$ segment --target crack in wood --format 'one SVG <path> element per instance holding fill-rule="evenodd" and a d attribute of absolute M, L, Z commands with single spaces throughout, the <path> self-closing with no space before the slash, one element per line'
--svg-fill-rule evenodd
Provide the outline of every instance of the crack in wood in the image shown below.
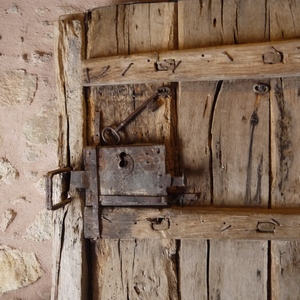
<path fill-rule="evenodd" d="M 60 277 L 61 267 L 62 261 L 61 263 L 63 248 L 64 248 L 64 244 L 65 226 L 66 228 L 65 220 L 67 215 L 68 209 L 68 205 L 67 207 L 63 212 L 63 217 L 61 223 L 61 227 L 60 246 L 59 253 L 58 257 L 57 262 L 56 278 L 56 283 L 54 287 L 55 290 L 54 291 L 55 299 L 58 299 L 58 291 L 60 284 Z M 61 212 L 62 211 L 57 212 L 60 214 Z"/>
<path fill-rule="evenodd" d="M 210 190 L 211 194 L 210 205 L 212 205 L 214 201 L 214 190 L 213 169 L 213 160 L 212 139 L 212 131 L 214 116 L 215 114 L 216 104 L 220 94 L 221 88 L 222 90 L 223 81 L 218 81 L 216 85 L 215 92 L 212 105 L 211 114 L 209 119 L 208 132 L 208 144 L 209 152 L 210 156 L 209 161 L 210 183 L 211 181 Z M 219 149 L 220 152 L 217 151 L 216 153 L 219 154 L 218 158 L 221 159 L 221 149 Z M 219 164 L 222 164 L 221 160 Z M 220 146 L 220 141 L 219 144 Z"/>
<path fill-rule="evenodd" d="M 209 279 L 210 273 L 210 240 L 207 240 L 206 247 L 207 252 L 206 255 L 206 291 L 207 299 L 210 299 L 210 277 Z"/>
<path fill-rule="evenodd" d="M 291 135 L 290 131 L 292 118 L 290 112 L 287 110 L 286 103 L 283 91 L 283 86 L 282 79 L 278 79 L 276 83 L 275 88 L 275 97 L 277 104 L 279 112 L 279 118 L 277 122 L 276 129 L 276 134 L 279 141 L 279 154 L 280 158 L 279 163 L 279 167 L 280 177 L 278 183 L 279 192 L 284 193 L 284 187 L 285 183 L 289 181 L 289 171 L 294 155 L 292 150 Z"/>
<path fill-rule="evenodd" d="M 256 98 L 254 106 L 254 110 L 251 116 L 250 121 L 250 137 L 248 154 L 247 173 L 246 182 L 245 203 L 249 205 L 253 202 L 251 197 L 252 177 L 252 167 L 253 151 L 254 133 L 256 126 L 259 124 L 258 109 L 259 108 L 261 95 L 256 95 Z M 258 188 L 257 193 L 259 193 L 259 189 Z M 259 169 L 258 167 L 258 171 L 259 173 Z M 259 194 L 256 195 L 259 196 Z"/>

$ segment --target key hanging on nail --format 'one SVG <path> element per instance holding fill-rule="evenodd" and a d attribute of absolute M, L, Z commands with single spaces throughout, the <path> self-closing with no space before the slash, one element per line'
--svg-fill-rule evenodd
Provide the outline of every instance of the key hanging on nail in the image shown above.
<path fill-rule="evenodd" d="M 113 126 L 108 126 L 103 129 L 101 133 L 102 139 L 108 144 L 119 144 L 121 139 L 119 133 L 119 131 L 126 127 L 129 123 L 135 119 L 145 108 L 153 103 L 159 96 L 165 97 L 169 95 L 170 93 L 170 88 L 168 87 L 162 87 L 158 88 L 155 94 L 154 94 L 149 98 L 140 106 L 123 121 L 115 128 L 111 127 Z"/>

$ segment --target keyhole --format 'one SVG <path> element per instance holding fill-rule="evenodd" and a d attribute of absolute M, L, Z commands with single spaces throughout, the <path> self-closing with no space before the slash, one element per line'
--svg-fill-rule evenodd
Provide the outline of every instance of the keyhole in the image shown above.
<path fill-rule="evenodd" d="M 119 166 L 120 168 L 124 168 L 127 167 L 127 160 L 124 158 L 128 155 L 124 152 L 121 152 L 119 155 L 120 159 Z"/>

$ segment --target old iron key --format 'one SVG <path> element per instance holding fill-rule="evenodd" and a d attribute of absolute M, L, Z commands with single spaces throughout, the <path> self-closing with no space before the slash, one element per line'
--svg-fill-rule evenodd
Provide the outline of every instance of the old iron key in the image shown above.
<path fill-rule="evenodd" d="M 123 121 L 115 128 L 111 127 L 113 126 L 108 126 L 103 129 L 101 133 L 102 139 L 108 144 L 119 144 L 121 139 L 119 134 L 118 132 L 124 128 L 140 114 L 147 106 L 152 104 L 159 96 L 165 97 L 170 94 L 170 88 L 168 87 L 162 87 L 158 88 L 155 94 L 154 94 L 149 98 L 133 112 Z"/>

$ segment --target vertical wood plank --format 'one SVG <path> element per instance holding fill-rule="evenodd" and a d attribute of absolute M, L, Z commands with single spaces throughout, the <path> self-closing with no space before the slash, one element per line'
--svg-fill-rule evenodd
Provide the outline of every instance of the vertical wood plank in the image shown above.
<path fill-rule="evenodd" d="M 85 33 L 84 18 L 83 14 L 62 17 L 57 23 L 55 29 L 55 58 L 57 79 L 59 116 L 59 136 L 58 155 L 60 167 L 69 166 L 75 169 L 81 168 L 82 149 L 85 142 L 85 115 L 83 91 L 81 85 L 81 75 L 79 71 L 82 60 L 85 54 Z M 53 237 L 53 269 L 51 299 L 88 299 L 88 285 L 87 280 L 88 276 L 87 269 L 85 240 L 83 236 L 83 206 L 84 202 L 79 193 L 72 191 L 72 202 L 64 208 L 53 213 L 54 232 Z"/>
<path fill-rule="evenodd" d="M 272 85 L 271 96 L 271 113 L 272 119 L 271 126 L 272 142 L 272 184 L 272 207 L 285 206 L 289 207 L 294 206 L 298 206 L 300 202 L 300 197 L 299 193 L 300 185 L 299 174 L 300 156 L 298 151 L 300 136 L 299 127 L 300 129 L 300 121 L 298 115 L 300 111 L 299 98 L 300 81 L 299 78 L 288 78 L 286 79 L 274 79 L 271 81 Z"/>
<path fill-rule="evenodd" d="M 126 6 L 122 5 L 117 6 L 102 7 L 101 9 L 96 9 L 88 13 L 87 20 L 88 29 L 87 36 L 87 41 L 93 41 L 93 43 L 89 42 L 87 44 L 87 58 L 105 57 L 110 56 L 128 54 L 128 27 L 126 15 Z M 106 45 L 102 47 L 101 45 Z"/>
<path fill-rule="evenodd" d="M 158 241 L 145 240 L 131 241 L 120 241 L 98 240 L 93 249 L 94 264 L 93 277 L 93 299 L 178 299 L 177 282 L 177 249 L 176 242 L 172 240 Z M 156 4 L 135 4 L 95 10 L 90 16 L 89 24 L 88 45 L 89 57 L 115 55 L 125 52 L 129 54 L 177 48 L 175 29 L 177 22 L 174 13 L 176 3 L 158 3 Z M 88 104 L 90 110 L 101 110 L 101 127 L 118 123 L 150 96 L 154 93 L 158 85 L 123 85 L 123 86 L 91 88 Z M 142 114 L 123 131 L 122 138 L 122 144 L 137 142 L 165 143 L 170 150 L 174 127 L 171 115 L 176 105 L 172 96 L 165 99 L 160 99 L 160 106 L 157 111 L 144 110 Z M 106 28 L 98 39 L 93 37 L 99 33 L 98 28 Z M 93 130 L 91 124 L 89 132 L 90 138 Z M 114 22 L 110 21 L 113 16 Z M 109 23 L 105 23 L 107 18 Z M 91 116 L 94 112 L 89 112 Z"/>
<path fill-rule="evenodd" d="M 298 206 L 300 202 L 299 194 L 300 190 L 299 172 L 300 156 L 298 149 L 300 147 L 299 116 L 300 109 L 299 98 L 300 83 L 299 78 L 287 78 L 283 79 L 272 79 L 270 99 L 271 103 L 271 159 L 272 163 L 271 176 L 272 180 L 271 191 L 271 207 L 288 206 Z M 271 295 L 272 299 L 298 299 L 300 292 L 300 258 L 299 241 L 287 242 L 271 242 Z M 278 1 L 270 0 L 270 37 L 272 41 L 296 37 L 300 36 L 300 3 L 297 1 Z"/>
<path fill-rule="evenodd" d="M 178 118 L 181 157 L 184 157 L 184 166 L 192 165 L 193 160 L 203 167 L 195 171 L 188 173 L 188 181 L 194 185 L 194 191 L 201 191 L 205 185 L 208 193 L 199 203 L 208 203 L 212 200 L 215 205 L 267 205 L 268 200 L 269 144 L 269 137 L 268 98 L 258 102 L 252 90 L 253 81 L 234 81 L 224 83 L 220 82 L 215 86 L 211 83 L 180 84 L 179 92 Z M 178 9 L 179 21 L 178 28 L 180 49 L 227 44 L 267 41 L 269 32 L 267 6 L 263 1 L 230 1 L 222 2 L 190 0 L 192 1 L 180 1 Z M 208 251 L 206 280 L 207 284 L 206 289 L 201 295 L 200 299 L 267 299 L 267 254 L 268 248 L 266 242 L 256 242 L 246 243 L 242 242 L 210 241 L 205 248 L 193 249 L 200 252 Z M 259 115 L 260 128 L 264 128 L 263 135 L 253 131 L 252 147 L 248 144 L 251 133 L 250 121 L 254 110 L 255 102 L 259 103 Z M 207 106 L 210 110 L 208 120 L 201 113 L 206 104 L 207 95 L 211 95 L 211 104 Z M 185 92 L 192 89 L 198 90 L 184 102 Z M 251 257 L 251 269 L 243 268 L 244 260 Z M 195 135 L 194 139 L 189 135 L 185 137 L 180 133 L 190 131 Z M 197 279 L 188 283 L 190 289 L 197 286 Z M 196 299 L 187 294 L 181 296 L 187 299 Z M 186 267 L 182 262 L 181 271 Z M 182 243 L 181 248 L 189 246 Z M 242 285 L 246 285 L 246 289 L 242 289 Z M 198 132 L 192 130 L 198 127 Z M 186 283 L 181 280 L 181 286 Z M 191 124 L 188 129 L 187 122 Z M 207 147 L 206 151 L 202 144 Z M 191 157 L 194 149 L 195 154 Z"/>
<path fill-rule="evenodd" d="M 207 299 L 207 278 L 206 274 L 207 270 L 207 240 L 182 240 L 179 254 L 180 258 L 180 267 L 179 271 L 180 289 L 181 300 L 203 299 Z"/>
<path fill-rule="evenodd" d="M 254 95 L 252 88 L 255 81 L 234 81 L 223 84 L 217 99 L 214 113 L 212 131 L 212 151 L 214 184 L 213 189 L 213 201 L 215 205 L 244 205 L 267 206 L 269 197 L 269 102 L 268 95 L 259 98 Z M 211 299 L 220 299 L 228 297 L 232 299 L 267 299 L 268 295 L 267 285 L 268 271 L 268 242 L 218 241 L 210 241 L 210 271 L 209 278 Z M 227 32 L 233 32 L 228 37 L 236 43 L 262 42 L 268 40 L 268 16 L 265 1 L 239 1 L 233 3 L 231 18 L 236 22 L 229 21 L 228 28 L 223 19 L 223 26 Z M 220 264 L 221 257 L 224 258 Z"/>
<path fill-rule="evenodd" d="M 267 285 L 268 271 L 265 265 L 268 259 L 267 243 L 261 243 L 246 241 L 229 241 L 222 243 L 212 243 L 210 249 L 210 262 L 211 262 L 209 270 L 209 299 L 230 299 L 234 300 L 245 299 L 267 299 Z"/>
<path fill-rule="evenodd" d="M 215 108 L 212 127 L 213 178 L 214 180 L 214 204 L 217 205 L 235 206 L 239 205 L 258 206 L 268 206 L 269 182 L 269 93 L 258 97 L 253 91 L 253 85 L 257 82 L 254 80 L 237 80 L 233 82 L 224 82 L 218 96 Z"/>
<path fill-rule="evenodd" d="M 178 96 L 178 132 L 180 147 L 180 151 L 181 165 L 187 179 L 187 185 L 186 192 L 191 193 L 197 193 L 197 200 L 185 201 L 184 205 L 191 205 L 200 204 L 209 205 L 211 201 L 211 176 L 210 163 L 211 159 L 210 146 L 210 130 L 214 99 L 217 83 L 213 82 L 197 82 L 195 83 L 179 83 Z"/>
<path fill-rule="evenodd" d="M 269 197 L 269 95 L 263 95 L 258 102 L 256 95 L 252 92 L 252 87 L 255 81 L 236 81 L 233 83 L 227 82 L 223 84 L 218 97 L 215 108 L 212 129 L 212 152 L 213 156 L 214 200 L 214 205 L 238 206 L 242 205 L 253 206 L 267 206 Z M 267 299 L 267 288 L 268 266 L 267 261 L 268 245 L 267 241 L 263 242 L 229 241 L 218 241 L 212 240 L 210 244 L 210 255 L 209 286 L 211 299 L 219 299 L 230 297 L 230 299 Z M 223 225 L 231 226 L 231 223 Z"/>

